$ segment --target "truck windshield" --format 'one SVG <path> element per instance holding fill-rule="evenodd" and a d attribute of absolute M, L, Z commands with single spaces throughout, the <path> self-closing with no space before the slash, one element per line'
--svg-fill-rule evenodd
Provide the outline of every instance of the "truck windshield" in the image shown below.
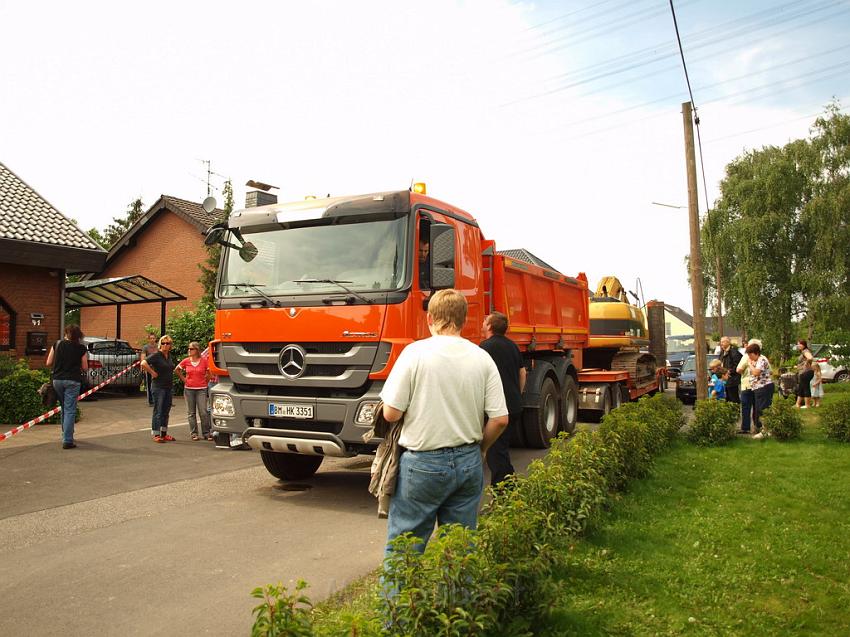
<path fill-rule="evenodd" d="M 219 292 L 222 297 L 256 296 L 257 292 L 250 287 L 261 288 L 266 295 L 297 295 L 331 293 L 344 293 L 344 287 L 353 292 L 396 290 L 403 282 L 406 259 L 406 237 L 408 218 L 398 218 L 345 224 L 326 225 L 252 232 L 250 227 L 240 229 L 245 240 L 253 243 L 258 251 L 256 257 L 247 262 L 240 258 L 237 250 L 228 247 L 219 284 Z"/>

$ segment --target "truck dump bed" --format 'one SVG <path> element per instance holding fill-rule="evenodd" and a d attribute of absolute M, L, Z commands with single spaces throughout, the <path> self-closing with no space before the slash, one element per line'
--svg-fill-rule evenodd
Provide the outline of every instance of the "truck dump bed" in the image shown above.
<path fill-rule="evenodd" d="M 535 352 L 550 350 L 572 349 L 579 352 L 587 346 L 589 335 L 588 281 L 583 272 L 574 278 L 564 275 L 554 270 L 499 254 L 492 254 L 484 260 L 492 260 L 492 268 L 489 272 L 485 269 L 485 284 L 492 295 L 492 307 L 508 316 L 509 324 L 508 337 L 516 343 L 522 351 Z M 492 281 L 487 281 L 489 273 Z"/>

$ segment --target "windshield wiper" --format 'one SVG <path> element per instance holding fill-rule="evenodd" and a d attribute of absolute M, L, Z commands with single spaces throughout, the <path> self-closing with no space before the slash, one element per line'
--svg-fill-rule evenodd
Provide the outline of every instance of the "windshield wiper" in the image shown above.
<path fill-rule="evenodd" d="M 316 279 L 310 278 L 306 279 L 302 279 L 294 280 L 293 282 L 298 284 L 307 283 L 328 283 L 336 285 L 348 293 L 356 297 L 368 305 L 370 302 L 367 298 L 343 285 L 345 283 L 351 283 L 353 281 L 328 279 Z"/>
<path fill-rule="evenodd" d="M 239 287 L 248 288 L 254 291 L 270 303 L 273 307 L 281 307 L 282 305 L 276 300 L 272 298 L 260 289 L 261 285 L 257 285 L 246 283 L 226 283 L 222 286 L 229 287 Z"/>

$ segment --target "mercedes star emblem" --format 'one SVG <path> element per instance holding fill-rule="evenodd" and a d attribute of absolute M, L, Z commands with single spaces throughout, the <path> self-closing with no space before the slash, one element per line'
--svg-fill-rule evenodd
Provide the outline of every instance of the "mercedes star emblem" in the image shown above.
<path fill-rule="evenodd" d="M 292 380 L 301 377 L 305 370 L 306 353 L 304 349 L 298 345 L 291 344 L 284 347 L 280 354 L 278 363 L 281 374 L 286 378 Z"/>

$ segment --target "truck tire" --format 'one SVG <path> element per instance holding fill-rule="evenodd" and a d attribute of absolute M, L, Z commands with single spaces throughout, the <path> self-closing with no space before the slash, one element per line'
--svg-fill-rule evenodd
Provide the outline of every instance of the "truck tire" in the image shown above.
<path fill-rule="evenodd" d="M 562 392 L 561 417 L 561 429 L 568 434 L 572 434 L 575 430 L 578 419 L 578 395 L 577 386 L 572 376 L 567 375 L 564 380 L 564 384 Z"/>
<path fill-rule="evenodd" d="M 325 457 L 267 451 L 260 450 L 262 460 L 269 473 L 280 480 L 299 480 L 308 478 L 315 474 Z"/>
<path fill-rule="evenodd" d="M 630 403 L 631 399 L 628 387 L 625 385 L 619 385 L 619 389 L 621 397 L 621 404 L 625 404 Z"/>
<path fill-rule="evenodd" d="M 611 400 L 611 409 L 612 411 L 616 409 L 621 406 L 623 399 L 623 394 L 621 388 L 619 384 L 614 384 L 610 386 Z"/>
<path fill-rule="evenodd" d="M 559 427 L 559 401 L 557 389 L 554 381 L 548 377 L 543 380 L 540 390 L 537 407 L 525 411 L 523 417 L 523 426 L 526 440 L 528 447 L 541 449 L 550 447 L 550 440 L 557 435 Z"/>

